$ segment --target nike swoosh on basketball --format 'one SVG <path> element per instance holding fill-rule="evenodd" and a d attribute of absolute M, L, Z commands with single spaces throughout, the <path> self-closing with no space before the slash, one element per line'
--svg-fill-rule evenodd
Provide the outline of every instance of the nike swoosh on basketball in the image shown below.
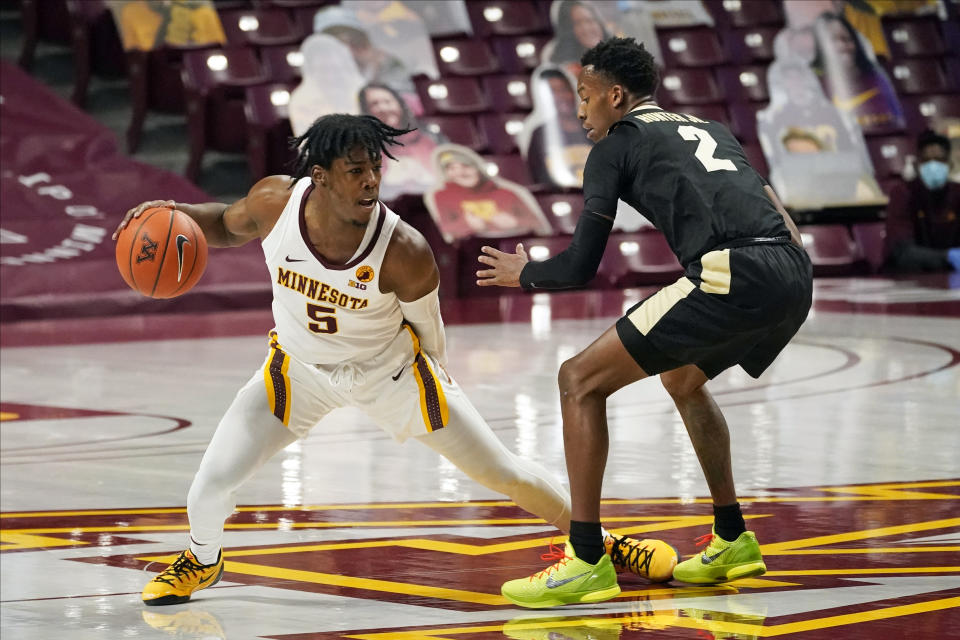
<path fill-rule="evenodd" d="M 569 583 L 580 578 L 589 574 L 590 572 L 588 571 L 575 576 L 561 580 L 556 580 L 551 576 L 548 577 L 545 584 L 546 584 L 547 588 L 556 588 Z"/>
<path fill-rule="evenodd" d="M 178 234 L 176 238 L 178 261 L 178 276 L 177 281 L 180 282 L 181 280 L 183 261 L 183 246 L 190 243 L 188 239 L 184 234 Z"/>
<path fill-rule="evenodd" d="M 299 259 L 291 258 L 288 254 L 285 259 L 288 262 L 296 262 L 307 261 L 304 259 Z"/>
<path fill-rule="evenodd" d="M 391 376 L 392 380 L 397 381 L 405 368 L 405 364 L 401 369 L 395 376 Z"/>

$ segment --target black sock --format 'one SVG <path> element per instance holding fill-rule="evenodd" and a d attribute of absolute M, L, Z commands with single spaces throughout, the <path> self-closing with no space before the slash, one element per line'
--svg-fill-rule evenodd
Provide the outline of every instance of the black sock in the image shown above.
<path fill-rule="evenodd" d="M 714 525 L 714 533 L 724 540 L 731 542 L 735 541 L 746 529 L 739 503 L 733 503 L 733 504 L 721 506 L 714 505 L 713 507 L 715 520 Z"/>
<path fill-rule="evenodd" d="M 590 564 L 596 564 L 605 555 L 601 526 L 600 522 L 591 522 L 571 521 L 569 540 L 573 546 L 576 557 Z"/>

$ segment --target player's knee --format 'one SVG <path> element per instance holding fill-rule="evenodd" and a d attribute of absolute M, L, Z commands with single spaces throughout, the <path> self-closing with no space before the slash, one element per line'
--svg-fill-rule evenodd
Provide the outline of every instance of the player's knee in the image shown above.
<path fill-rule="evenodd" d="M 674 400 L 680 400 L 688 397 L 702 388 L 704 382 L 701 377 L 689 374 L 683 368 L 671 371 L 665 372 L 660 375 L 662 385 Z"/>
<path fill-rule="evenodd" d="M 574 357 L 563 362 L 558 373 L 558 384 L 561 398 L 571 398 L 575 400 L 581 399 L 587 392 L 584 375 L 582 369 L 579 365 L 578 359 Z"/>

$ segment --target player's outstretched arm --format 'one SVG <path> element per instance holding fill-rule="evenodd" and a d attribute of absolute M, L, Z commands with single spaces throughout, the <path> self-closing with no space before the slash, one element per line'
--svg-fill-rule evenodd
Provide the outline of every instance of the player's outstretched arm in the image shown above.
<path fill-rule="evenodd" d="M 260 181 L 248 192 L 247 196 L 231 204 L 215 203 L 191 204 L 169 200 L 152 200 L 139 204 L 128 211 L 114 233 L 113 240 L 134 219 L 150 208 L 159 207 L 176 208 L 191 217 L 201 228 L 209 245 L 216 247 L 228 247 L 239 246 L 256 237 L 265 237 L 282 211 L 289 196 L 290 177 L 284 176 L 270 176 Z"/>

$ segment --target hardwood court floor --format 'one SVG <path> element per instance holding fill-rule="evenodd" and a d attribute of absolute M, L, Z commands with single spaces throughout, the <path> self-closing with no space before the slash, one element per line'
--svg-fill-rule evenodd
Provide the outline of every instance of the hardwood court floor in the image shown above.
<path fill-rule="evenodd" d="M 908 281 L 818 280 L 816 308 L 794 342 L 763 377 L 755 381 L 739 370 L 728 371 L 709 385 L 731 424 L 736 478 L 749 524 L 761 541 L 769 571 L 763 577 L 715 587 L 652 585 L 625 575 L 620 598 L 597 605 L 535 611 L 510 606 L 498 593 L 501 582 L 545 568 L 539 557 L 556 533 L 414 442 L 399 446 L 357 411 L 339 411 L 272 460 L 238 492 L 239 511 L 227 522 L 225 580 L 185 605 L 146 609 L 139 600 L 141 587 L 188 540 L 184 496 L 222 410 L 264 357 L 269 316 L 261 312 L 3 325 L 0 487 L 2 494 L 0 633 L 4 639 L 203 638 L 309 640 L 340 638 L 379 640 L 515 638 L 539 639 L 690 638 L 957 638 L 960 630 L 960 290 Z M 448 326 L 451 370 L 500 438 L 515 452 L 540 461 L 566 481 L 555 374 L 561 362 L 592 341 L 638 293 L 590 293 L 493 299 L 447 308 Z M 620 532 L 666 539 L 688 556 L 711 523 L 706 487 L 682 424 L 658 381 L 648 379 L 614 395 L 610 403 L 611 452 L 604 483 L 604 523 Z"/>

